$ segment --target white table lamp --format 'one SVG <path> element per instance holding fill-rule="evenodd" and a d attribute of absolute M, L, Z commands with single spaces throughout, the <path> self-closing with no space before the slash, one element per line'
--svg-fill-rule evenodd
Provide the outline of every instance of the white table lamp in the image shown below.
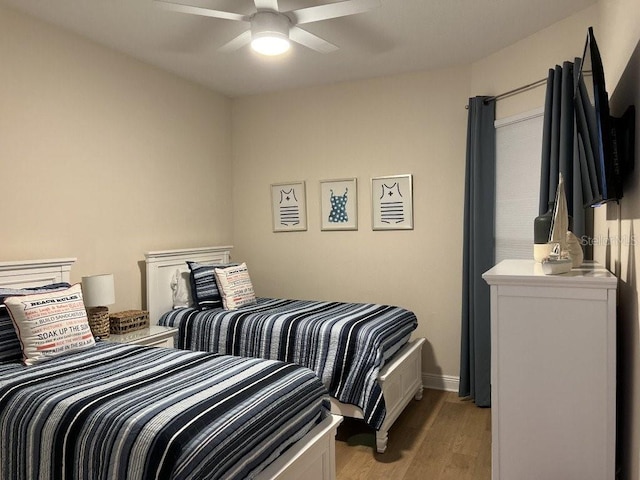
<path fill-rule="evenodd" d="M 87 309 L 88 322 L 95 337 L 108 338 L 110 333 L 109 318 L 109 312 L 107 306 L 115 303 L 115 299 L 114 278 L 113 274 L 102 274 L 82 277 L 82 287 L 84 304 Z"/>

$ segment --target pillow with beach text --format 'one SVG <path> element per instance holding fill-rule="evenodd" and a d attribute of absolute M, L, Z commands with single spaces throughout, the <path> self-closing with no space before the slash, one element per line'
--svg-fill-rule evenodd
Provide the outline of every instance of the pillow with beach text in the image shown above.
<path fill-rule="evenodd" d="M 22 348 L 23 360 L 24 365 L 32 365 L 61 354 L 88 348 L 96 344 L 90 329 L 82 296 L 81 285 L 77 284 L 67 289 L 46 293 L 9 297 L 5 298 L 4 303 L 10 315 Z"/>
<path fill-rule="evenodd" d="M 51 292 L 51 291 L 69 288 L 71 285 L 67 283 L 57 283 L 55 284 L 36 287 L 24 288 L 12 288 L 0 287 L 0 363 L 19 361 L 22 359 L 22 351 L 19 339 L 18 340 L 13 323 L 3 303 L 6 297 Z"/>
<path fill-rule="evenodd" d="M 246 264 L 242 264 L 225 268 L 215 268 L 214 270 L 216 279 L 222 298 L 223 305 L 226 310 L 235 310 L 242 306 L 247 305 L 256 304 L 256 299 L 255 294 Z"/>

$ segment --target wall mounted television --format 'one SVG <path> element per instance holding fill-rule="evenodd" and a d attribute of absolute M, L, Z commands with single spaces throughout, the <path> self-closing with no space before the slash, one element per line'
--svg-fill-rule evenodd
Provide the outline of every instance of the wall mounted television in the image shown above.
<path fill-rule="evenodd" d="M 620 119 L 610 115 L 608 95 L 606 88 L 603 65 L 592 27 L 589 27 L 584 51 L 581 63 L 574 100 L 582 187 L 585 206 L 598 206 L 608 202 L 620 200 L 623 196 L 623 181 L 634 168 L 635 106 L 629 106 Z"/>

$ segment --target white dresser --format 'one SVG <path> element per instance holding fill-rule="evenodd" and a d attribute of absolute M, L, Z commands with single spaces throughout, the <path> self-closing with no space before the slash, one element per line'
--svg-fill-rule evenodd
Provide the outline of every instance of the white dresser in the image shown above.
<path fill-rule="evenodd" d="M 491 290 L 492 475 L 494 480 L 613 480 L 615 475 L 616 406 L 616 277 L 598 264 L 588 262 L 566 274 L 547 276 L 533 260 L 504 260 L 483 275 Z"/>

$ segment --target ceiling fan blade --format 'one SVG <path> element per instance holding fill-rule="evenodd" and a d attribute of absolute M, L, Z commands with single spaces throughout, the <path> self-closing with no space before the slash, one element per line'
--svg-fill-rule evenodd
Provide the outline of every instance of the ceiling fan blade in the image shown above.
<path fill-rule="evenodd" d="M 229 52 L 234 51 L 250 43 L 251 39 L 251 31 L 247 30 L 236 37 L 227 43 L 221 46 L 218 50 L 222 52 Z"/>
<path fill-rule="evenodd" d="M 154 0 L 159 6 L 167 10 L 174 11 L 182 13 L 193 14 L 202 16 L 247 22 L 250 21 L 250 17 L 246 15 L 230 12 L 214 10 L 200 7 L 168 2 L 161 0 Z"/>
<path fill-rule="evenodd" d="M 333 3 L 294 10 L 285 13 L 293 16 L 295 20 L 295 24 L 302 24 L 340 17 L 365 12 L 376 7 L 380 6 L 380 0 L 346 0 L 339 2 Z"/>
<path fill-rule="evenodd" d="M 254 0 L 255 5 L 257 10 L 260 11 L 264 10 L 271 11 L 278 11 L 278 1 L 276 0 Z"/>
<path fill-rule="evenodd" d="M 290 39 L 304 46 L 322 53 L 329 53 L 338 49 L 337 46 L 307 31 L 297 27 L 292 27 L 290 30 Z"/>

